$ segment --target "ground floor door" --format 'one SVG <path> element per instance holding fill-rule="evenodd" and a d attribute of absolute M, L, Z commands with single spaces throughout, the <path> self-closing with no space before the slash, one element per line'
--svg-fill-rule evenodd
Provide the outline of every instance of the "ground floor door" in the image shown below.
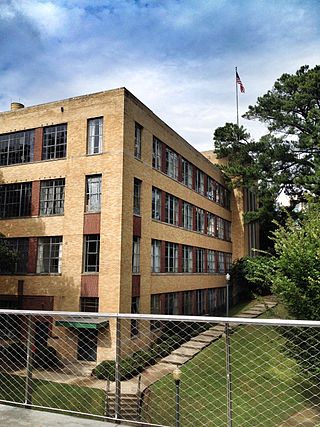
<path fill-rule="evenodd" d="M 96 361 L 97 355 L 97 337 L 98 331 L 89 329 L 79 329 L 78 332 L 78 349 L 77 356 L 78 360 L 87 361 Z"/>

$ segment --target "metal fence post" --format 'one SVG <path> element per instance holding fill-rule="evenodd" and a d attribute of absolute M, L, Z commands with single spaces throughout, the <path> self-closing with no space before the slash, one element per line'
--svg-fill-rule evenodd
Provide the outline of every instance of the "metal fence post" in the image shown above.
<path fill-rule="evenodd" d="M 228 427 L 232 427 L 233 423 L 232 399 L 232 385 L 231 364 L 231 351 L 230 332 L 230 328 L 229 323 L 225 323 L 225 327 L 226 347 L 226 365 L 227 387 L 227 411 Z"/>
<path fill-rule="evenodd" d="M 25 392 L 25 406 L 29 408 L 31 404 L 32 406 L 32 383 L 33 379 L 32 378 L 33 358 L 32 347 L 34 334 L 34 330 L 32 318 L 31 316 L 28 317 L 27 330 L 27 352 L 26 369 Z"/>
<path fill-rule="evenodd" d="M 115 373 L 115 416 L 116 420 L 120 418 L 121 418 L 121 382 L 120 378 L 121 358 L 121 322 L 118 316 L 116 319 L 116 350 Z"/>

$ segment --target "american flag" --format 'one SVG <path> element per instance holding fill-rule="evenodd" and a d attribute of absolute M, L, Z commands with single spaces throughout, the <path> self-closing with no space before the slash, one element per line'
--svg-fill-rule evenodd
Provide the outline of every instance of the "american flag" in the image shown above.
<path fill-rule="evenodd" d="M 236 72 L 236 83 L 239 84 L 240 88 L 240 92 L 243 93 L 245 93 L 245 88 L 243 84 L 237 71 Z"/>

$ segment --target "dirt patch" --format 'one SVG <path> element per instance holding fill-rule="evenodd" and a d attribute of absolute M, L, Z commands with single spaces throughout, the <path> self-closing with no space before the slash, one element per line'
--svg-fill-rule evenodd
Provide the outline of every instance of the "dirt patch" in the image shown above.
<path fill-rule="evenodd" d="M 320 408 L 309 408 L 301 411 L 293 415 L 278 427 L 319 427 L 320 425 Z"/>

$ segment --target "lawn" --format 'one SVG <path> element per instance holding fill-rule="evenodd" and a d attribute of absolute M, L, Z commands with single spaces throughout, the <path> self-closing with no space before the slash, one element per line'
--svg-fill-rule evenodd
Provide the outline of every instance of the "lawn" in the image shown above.
<path fill-rule="evenodd" d="M 232 385 L 233 397 L 233 427 L 277 427 L 290 416 L 303 408 L 307 407 L 307 397 L 303 392 L 311 386 L 301 375 L 295 362 L 287 357 L 283 351 L 284 339 L 275 328 L 263 326 L 240 326 L 231 336 Z M 209 346 L 181 368 L 182 372 L 181 387 L 181 426 L 186 427 L 202 426 L 211 427 L 220 427 L 227 426 L 226 386 L 225 363 L 225 343 L 223 338 Z M 152 422 L 171 426 L 175 426 L 174 410 L 175 388 L 171 375 L 165 377 L 150 387 L 150 403 L 145 412 L 146 418 Z"/>
<path fill-rule="evenodd" d="M 41 380 L 33 380 L 33 405 L 46 406 L 59 409 L 81 412 L 98 415 L 103 415 L 104 401 L 104 391 L 91 388 L 74 386 Z M 0 399 L 10 401 L 24 403 L 24 398 L 25 378 L 13 375 L 5 374 L 0 374 Z"/>

